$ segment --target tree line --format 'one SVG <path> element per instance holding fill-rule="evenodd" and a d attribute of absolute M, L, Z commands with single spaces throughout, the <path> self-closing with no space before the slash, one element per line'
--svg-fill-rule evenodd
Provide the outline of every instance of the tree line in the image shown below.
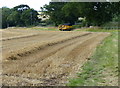
<path fill-rule="evenodd" d="M 113 21 L 120 22 L 120 2 L 50 2 L 49 5 L 45 5 L 39 9 L 45 13 L 43 14 L 49 15 L 49 20 L 45 21 L 50 23 L 50 22 L 56 26 L 63 23 L 69 23 L 73 24 L 81 22 L 84 26 L 100 26 L 108 22 Z M 24 27 L 32 25 L 38 25 L 41 21 L 37 18 L 38 12 L 36 10 L 32 9 L 27 5 L 19 5 L 9 9 L 11 8 L 4 7 L 0 8 L 1 10 L 2 8 L 2 28 L 12 27 L 13 26 L 17 26 Z M 84 20 L 80 21 L 77 19 L 81 17 L 82 18 L 84 18 Z"/>
<path fill-rule="evenodd" d="M 81 17 L 85 18 L 85 22 L 84 22 L 87 26 L 92 25 L 99 26 L 106 23 L 106 22 L 113 21 L 113 20 L 118 22 L 119 21 L 120 23 L 120 2 L 50 2 L 49 5 L 45 5 L 42 7 L 41 8 L 45 13 L 46 14 L 50 16 L 50 19 L 56 26 L 63 23 L 68 23 L 75 24 L 75 22 L 77 22 L 79 17 Z"/>
<path fill-rule="evenodd" d="M 2 28 L 5 28 L 14 26 L 18 26 L 23 27 L 33 25 L 37 25 L 37 23 L 39 23 L 38 17 L 37 16 L 38 14 L 36 10 L 32 9 L 27 5 L 19 5 L 17 6 L 16 6 L 13 8 L 12 9 L 5 7 L 0 8 L 1 10 L 2 8 Z"/>

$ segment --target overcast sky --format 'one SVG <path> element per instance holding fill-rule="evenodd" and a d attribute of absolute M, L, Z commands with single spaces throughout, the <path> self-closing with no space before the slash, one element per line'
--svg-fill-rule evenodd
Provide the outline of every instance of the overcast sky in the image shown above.
<path fill-rule="evenodd" d="M 38 11 L 41 9 L 39 8 L 46 4 L 50 4 L 48 3 L 52 0 L 0 0 L 0 8 L 4 6 L 9 7 L 7 8 L 12 8 L 18 5 L 23 4 L 27 4 L 27 5 L 31 7 L 29 8 L 32 8 Z"/>

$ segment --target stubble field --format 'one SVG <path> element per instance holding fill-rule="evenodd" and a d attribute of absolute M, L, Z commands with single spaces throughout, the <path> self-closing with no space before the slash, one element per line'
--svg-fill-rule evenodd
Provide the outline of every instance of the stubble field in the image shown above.
<path fill-rule="evenodd" d="M 64 85 L 70 77 L 75 77 L 76 74 L 79 70 L 82 65 L 88 60 L 90 56 L 94 51 L 97 45 L 101 43 L 103 39 L 109 35 L 111 35 L 109 33 L 97 32 L 89 32 L 69 31 L 48 31 L 30 30 L 10 29 L 4 29 L 6 30 L 1 30 L 2 34 L 2 40 L 1 38 L 2 44 L 2 71 L 3 69 L 2 76 L 2 81 L 3 85 L 13 85 L 11 86 L 20 85 L 25 85 L 23 86 L 31 85 L 35 85 L 39 86 L 44 85 Z"/>

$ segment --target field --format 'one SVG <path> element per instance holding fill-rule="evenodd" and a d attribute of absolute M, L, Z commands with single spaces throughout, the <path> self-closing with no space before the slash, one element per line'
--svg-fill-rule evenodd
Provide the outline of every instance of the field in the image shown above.
<path fill-rule="evenodd" d="M 64 85 L 68 83 L 68 79 L 71 78 L 76 77 L 76 73 L 78 73 L 80 68 L 87 62 L 92 54 L 95 50 L 98 45 L 101 44 L 103 39 L 104 39 L 111 34 L 107 32 L 92 32 L 72 31 L 43 31 L 37 30 L 9 29 L 3 29 L 5 30 L 1 30 L 2 34 L 2 57 L 3 55 L 2 63 L 2 67 L 3 71 L 2 75 L 3 79 L 2 78 L 3 85 L 13 85 L 11 86 L 20 85 L 25 85 L 23 86 L 30 85 L 35 85 L 39 86 L 44 85 Z"/>

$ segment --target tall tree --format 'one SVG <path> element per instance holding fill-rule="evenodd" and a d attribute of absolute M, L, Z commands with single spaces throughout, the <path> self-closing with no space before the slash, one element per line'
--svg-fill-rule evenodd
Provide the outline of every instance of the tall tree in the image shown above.
<path fill-rule="evenodd" d="M 37 15 L 38 15 L 37 11 L 36 11 L 32 9 L 28 9 L 28 10 L 23 11 L 21 15 L 21 19 L 22 21 L 25 25 L 26 26 L 35 24 L 38 20 Z"/>
<path fill-rule="evenodd" d="M 7 17 L 7 21 L 10 27 L 11 26 L 15 26 L 20 24 L 20 14 L 16 11 L 12 11 L 12 13 Z"/>
<path fill-rule="evenodd" d="M 106 22 L 110 21 L 111 19 L 112 21 L 112 13 L 110 7 L 111 9 L 111 3 L 103 2 L 89 2 L 87 3 L 83 2 L 85 3 L 80 3 L 80 8 L 79 12 L 80 10 L 82 14 L 85 18 L 86 16 L 86 19 L 89 25 L 92 25 L 90 24 L 94 25 L 98 25 L 99 26 Z"/>
<path fill-rule="evenodd" d="M 52 21 L 58 24 L 65 22 L 68 22 L 74 24 L 80 16 L 81 17 L 85 17 L 87 22 L 88 26 L 91 25 L 95 25 L 99 26 L 107 22 L 111 21 L 114 15 L 116 14 L 116 15 L 120 14 L 120 10 L 118 10 L 120 6 L 120 1 L 119 3 L 109 2 L 78 2 L 80 3 L 70 2 L 64 3 L 59 2 L 55 3 L 57 2 L 52 2 L 48 5 L 46 5 L 43 7 L 47 13 L 50 17 Z"/>
<path fill-rule="evenodd" d="M 64 2 L 50 2 L 49 5 L 44 5 L 43 9 L 42 7 L 41 9 L 45 11 L 47 15 L 49 15 L 51 20 L 56 24 L 54 25 L 57 25 L 63 23 L 69 23 L 74 24 L 76 20 L 77 20 L 79 16 L 78 7 L 77 8 L 78 4 L 78 3 Z"/>
<path fill-rule="evenodd" d="M 64 18 L 65 22 L 70 22 L 68 23 L 74 24 L 75 22 L 76 20 L 77 22 L 79 15 L 80 17 L 80 13 L 78 11 L 79 7 L 78 9 L 78 3 L 74 2 L 72 3 L 68 2 L 70 3 L 67 3 L 63 6 L 62 11 L 64 12 L 65 18 L 64 16 L 65 20 Z"/>
<path fill-rule="evenodd" d="M 6 7 L 2 7 L 2 28 L 7 28 L 5 27 L 9 26 L 7 19 L 7 18 L 9 15 L 10 13 L 11 15 L 11 9 L 10 9 Z"/>
<path fill-rule="evenodd" d="M 10 9 L 6 7 L 3 7 L 2 10 L 2 21 L 3 19 L 2 26 L 4 28 L 14 26 L 26 26 L 33 25 L 37 24 L 39 20 L 38 19 L 37 14 L 38 16 L 37 10 L 36 12 L 33 8 L 32 10 L 28 5 L 20 5 L 16 6 L 14 8 Z"/>
<path fill-rule="evenodd" d="M 63 12 L 61 11 L 63 10 L 61 10 L 65 3 L 64 2 L 58 3 L 60 2 L 50 2 L 49 5 L 44 5 L 43 10 L 44 8 L 44 12 L 50 16 L 50 20 L 51 20 L 55 23 L 56 27 L 57 25 L 64 22 L 64 17 L 65 17 Z"/>

